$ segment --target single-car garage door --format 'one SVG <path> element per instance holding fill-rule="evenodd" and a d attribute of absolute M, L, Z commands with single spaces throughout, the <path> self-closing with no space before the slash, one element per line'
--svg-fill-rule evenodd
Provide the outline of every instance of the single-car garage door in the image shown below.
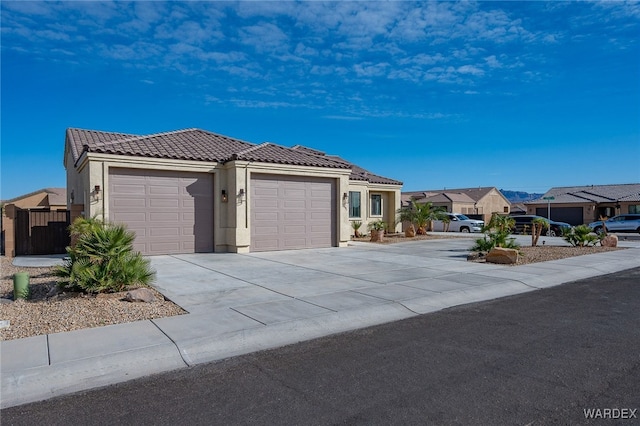
<path fill-rule="evenodd" d="M 266 251 L 311 248 L 335 246 L 336 202 L 335 184 L 333 179 L 260 175 L 253 175 L 251 179 L 250 207 L 251 229 L 251 251 Z"/>
<path fill-rule="evenodd" d="M 213 178 L 212 174 L 200 173 L 120 169 L 113 168 L 109 174 L 109 216 L 111 221 L 126 224 L 128 228 L 136 233 L 135 248 L 146 255 L 204 252 L 213 252 Z"/>

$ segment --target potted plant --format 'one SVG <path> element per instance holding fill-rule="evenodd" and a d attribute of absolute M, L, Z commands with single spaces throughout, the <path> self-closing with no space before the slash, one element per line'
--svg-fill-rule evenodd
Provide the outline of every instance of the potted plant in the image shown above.
<path fill-rule="evenodd" d="M 368 223 L 368 228 L 370 232 L 371 237 L 370 242 L 382 242 L 384 235 L 384 230 L 386 225 L 384 221 L 380 220 Z"/>

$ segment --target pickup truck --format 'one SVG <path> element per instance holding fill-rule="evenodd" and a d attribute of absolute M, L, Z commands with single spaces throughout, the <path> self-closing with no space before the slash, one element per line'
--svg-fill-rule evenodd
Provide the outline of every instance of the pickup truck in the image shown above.
<path fill-rule="evenodd" d="M 465 233 L 474 232 L 481 232 L 481 230 L 484 225 L 484 221 L 480 220 L 471 219 L 462 214 L 456 213 L 446 213 L 450 220 L 448 230 L 452 232 L 461 232 Z M 433 223 L 433 231 L 444 231 L 445 227 L 445 223 L 440 220 L 435 220 Z"/>

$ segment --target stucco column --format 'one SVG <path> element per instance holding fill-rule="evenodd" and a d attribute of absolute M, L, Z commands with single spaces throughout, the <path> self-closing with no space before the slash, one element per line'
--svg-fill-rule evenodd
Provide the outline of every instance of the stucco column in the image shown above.
<path fill-rule="evenodd" d="M 349 206 L 348 202 L 349 186 L 349 175 L 343 175 L 338 180 L 337 186 L 338 190 L 336 195 L 338 206 L 338 219 L 339 223 L 338 230 L 339 235 L 337 237 L 339 247 L 346 247 L 350 239 L 351 231 L 351 225 L 349 219 Z M 344 194 L 347 194 L 347 201 L 344 200 Z"/>
<path fill-rule="evenodd" d="M 10 257 L 15 257 L 15 223 L 16 207 L 12 204 L 8 204 L 3 207 L 2 212 L 2 231 L 4 239 L 5 256 Z"/>

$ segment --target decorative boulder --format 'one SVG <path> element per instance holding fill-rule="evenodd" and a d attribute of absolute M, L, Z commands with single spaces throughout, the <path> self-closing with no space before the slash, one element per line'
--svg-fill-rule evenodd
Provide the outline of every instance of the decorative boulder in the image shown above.
<path fill-rule="evenodd" d="M 487 254 L 486 258 L 486 262 L 500 264 L 516 264 L 518 260 L 519 256 L 518 250 L 505 248 L 495 247 Z"/>
<path fill-rule="evenodd" d="M 130 302 L 140 302 L 151 303 L 156 301 L 155 295 L 153 291 L 147 288 L 140 288 L 127 292 L 124 299 Z"/>
<path fill-rule="evenodd" d="M 615 235 L 606 235 L 601 242 L 601 246 L 606 247 L 617 247 L 618 243 L 618 237 Z"/>

